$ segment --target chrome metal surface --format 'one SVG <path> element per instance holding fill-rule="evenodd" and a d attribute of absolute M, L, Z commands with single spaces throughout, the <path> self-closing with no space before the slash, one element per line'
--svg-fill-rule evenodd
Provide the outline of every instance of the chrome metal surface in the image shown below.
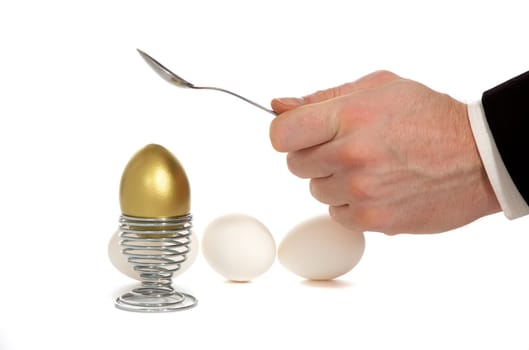
<path fill-rule="evenodd" d="M 172 286 L 172 274 L 180 268 L 180 264 L 184 262 L 189 249 L 191 230 L 191 215 L 169 218 L 141 218 L 121 215 L 119 228 L 121 240 L 122 253 L 128 257 L 128 261 L 140 275 L 142 283 L 140 287 L 122 295 L 115 300 L 115 306 L 122 310 L 141 312 L 164 312 L 188 309 L 198 304 L 196 298 L 191 295 L 176 291 Z"/>
<path fill-rule="evenodd" d="M 139 49 L 136 49 L 142 57 L 147 63 L 161 78 L 170 83 L 179 87 L 189 88 L 196 89 L 203 89 L 220 91 L 231 95 L 236 97 L 265 111 L 274 115 L 278 114 L 272 110 L 261 105 L 249 99 L 231 91 L 222 88 L 207 86 L 197 86 L 182 78 L 163 65 L 158 61 L 151 56 Z"/>

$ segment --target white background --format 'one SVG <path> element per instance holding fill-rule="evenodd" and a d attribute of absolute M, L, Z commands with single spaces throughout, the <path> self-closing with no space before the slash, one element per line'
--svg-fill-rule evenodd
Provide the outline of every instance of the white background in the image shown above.
<path fill-rule="evenodd" d="M 268 105 L 272 97 L 298 96 L 356 79 L 377 69 L 389 69 L 467 102 L 478 99 L 483 91 L 529 68 L 527 8 L 525 2 L 399 1 L 177 1 L 4 1 L 0 2 L 0 310 L 0 349 L 169 349 L 529 349 L 529 224 L 526 218 L 510 222 L 500 213 L 464 227 L 441 235 L 389 237 L 368 231 L 365 255 L 356 268 L 333 283 L 309 283 L 287 272 L 277 263 L 262 277 L 249 284 L 229 284 L 207 266 L 202 257 L 174 283 L 198 296 L 198 308 L 180 313 L 146 315 L 115 310 L 112 299 L 135 283 L 112 268 L 106 255 L 107 242 L 116 228 L 119 214 L 118 189 L 122 170 L 132 154 L 148 143 L 160 143 L 172 151 L 186 168 L 192 187 L 192 204 L 197 236 L 212 218 L 231 211 L 254 215 L 269 227 L 278 243 L 292 226 L 327 209 L 309 196 L 308 183 L 289 174 L 283 155 L 273 151 L 268 138 L 270 115 L 220 92 L 182 90 L 165 83 L 151 71 L 134 50 L 139 47 L 194 83 L 226 87 Z"/>

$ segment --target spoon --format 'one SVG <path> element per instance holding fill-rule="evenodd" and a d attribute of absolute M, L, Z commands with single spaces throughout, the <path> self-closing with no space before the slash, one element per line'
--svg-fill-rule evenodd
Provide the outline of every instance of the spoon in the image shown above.
<path fill-rule="evenodd" d="M 239 98 L 265 111 L 274 115 L 278 114 L 272 110 L 265 107 L 242 96 L 231 91 L 224 89 L 216 87 L 202 86 L 197 86 L 191 83 L 177 75 L 163 65 L 155 59 L 146 53 L 139 49 L 136 49 L 149 66 L 163 79 L 170 83 L 180 87 L 196 89 L 202 89 L 215 90 L 227 93 L 234 96 Z"/>

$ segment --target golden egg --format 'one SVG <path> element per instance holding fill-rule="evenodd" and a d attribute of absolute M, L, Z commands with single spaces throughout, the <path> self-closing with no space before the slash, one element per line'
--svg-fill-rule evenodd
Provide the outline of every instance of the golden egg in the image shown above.
<path fill-rule="evenodd" d="M 162 146 L 154 144 L 149 144 L 140 150 L 130 159 L 122 175 L 120 187 L 120 202 L 122 213 L 128 216 L 151 218 L 161 218 L 181 216 L 190 213 L 190 186 L 185 171 L 175 156 Z"/>

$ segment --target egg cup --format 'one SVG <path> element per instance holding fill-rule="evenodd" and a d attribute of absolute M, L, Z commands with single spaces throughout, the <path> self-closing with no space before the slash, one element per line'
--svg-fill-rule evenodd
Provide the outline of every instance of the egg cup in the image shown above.
<path fill-rule="evenodd" d="M 124 255 L 128 256 L 128 261 L 140 275 L 142 283 L 140 287 L 134 289 L 122 295 L 115 300 L 116 307 L 123 310 L 141 312 L 163 312 L 181 310 L 191 308 L 197 304 L 196 298 L 191 295 L 177 291 L 171 286 L 173 273 L 180 268 L 180 264 L 184 261 L 189 250 L 192 217 L 188 214 L 184 216 L 168 218 L 142 218 L 123 215 L 120 218 L 120 243 Z"/>

